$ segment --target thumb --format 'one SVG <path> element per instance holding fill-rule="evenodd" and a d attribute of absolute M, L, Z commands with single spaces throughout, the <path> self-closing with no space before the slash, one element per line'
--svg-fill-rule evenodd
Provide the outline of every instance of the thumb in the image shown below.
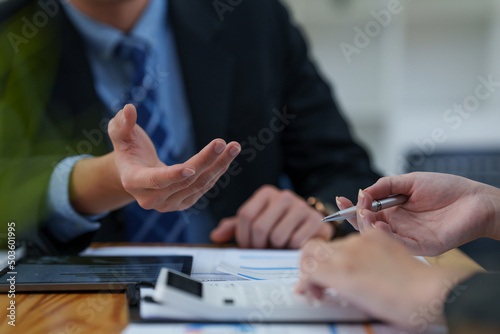
<path fill-rule="evenodd" d="M 130 139 L 131 133 L 136 123 L 137 119 L 137 112 L 135 107 L 131 104 L 127 104 L 122 110 L 117 113 L 113 119 L 109 122 L 108 132 L 111 140 L 114 142 L 126 141 Z"/>
<path fill-rule="evenodd" d="M 237 223 L 237 219 L 234 217 L 224 219 L 220 222 L 219 226 L 212 231 L 210 237 L 213 242 L 218 243 L 224 243 L 229 241 L 234 238 L 236 230 Z"/>
<path fill-rule="evenodd" d="M 126 127 L 131 129 L 136 124 L 137 120 L 137 112 L 135 106 L 132 104 L 126 104 L 123 110 L 123 115 L 125 120 L 124 125 L 125 123 Z"/>

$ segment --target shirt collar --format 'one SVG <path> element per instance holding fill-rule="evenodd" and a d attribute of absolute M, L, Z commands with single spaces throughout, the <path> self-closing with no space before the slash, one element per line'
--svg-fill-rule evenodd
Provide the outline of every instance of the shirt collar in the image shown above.
<path fill-rule="evenodd" d="M 153 49 L 158 49 L 159 44 L 161 41 L 161 32 L 167 24 L 168 20 L 168 10 L 167 1 L 163 0 L 150 0 L 150 3 L 132 30 L 130 35 L 146 41 Z"/>
<path fill-rule="evenodd" d="M 153 49 L 157 49 L 160 42 L 161 31 L 167 23 L 168 15 L 168 10 L 167 1 L 163 0 L 150 0 L 148 5 L 129 35 L 127 35 L 121 31 L 113 27 L 95 20 L 84 14 L 77 9 L 68 1 L 61 2 L 65 5 L 66 12 L 69 18 L 82 35 L 90 50 L 97 51 L 98 56 L 104 58 L 108 58 L 112 57 L 117 44 L 129 36 L 138 38 L 147 42 Z"/>

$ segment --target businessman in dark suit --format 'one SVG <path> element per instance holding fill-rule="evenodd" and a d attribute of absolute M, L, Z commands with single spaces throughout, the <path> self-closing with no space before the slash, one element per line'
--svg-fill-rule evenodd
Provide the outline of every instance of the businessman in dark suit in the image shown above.
<path fill-rule="evenodd" d="M 205 242 L 210 234 L 214 242 L 225 242 L 234 238 L 243 247 L 298 247 L 310 237 L 330 238 L 339 233 L 334 226 L 319 222 L 323 213 L 309 206 L 305 199 L 312 196 L 327 203 L 338 193 L 354 198 L 357 190 L 374 182 L 378 177 L 370 168 L 367 154 L 352 139 L 328 88 L 309 59 L 305 43 L 299 31 L 290 24 L 286 10 L 276 1 L 219 2 L 174 0 L 85 1 L 75 0 L 63 5 L 51 0 L 39 1 L 9 1 L 1 5 L 0 98 L 1 184 L 5 220 L 17 220 L 28 226 L 38 222 L 41 239 L 58 249 L 81 248 L 93 240 L 166 241 Z M 284 175 L 290 179 L 293 190 L 282 190 Z M 109 118 L 109 139 L 106 125 Z"/>

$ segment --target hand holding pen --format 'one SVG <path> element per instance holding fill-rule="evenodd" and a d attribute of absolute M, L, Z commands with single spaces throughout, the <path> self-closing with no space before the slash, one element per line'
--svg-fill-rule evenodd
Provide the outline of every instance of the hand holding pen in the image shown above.
<path fill-rule="evenodd" d="M 349 223 L 362 233 L 375 228 L 390 234 L 405 244 L 417 255 L 436 255 L 461 245 L 471 240 L 491 234 L 487 232 L 495 229 L 488 228 L 487 224 L 491 224 L 492 217 L 490 205 L 493 201 L 487 197 L 499 193 L 498 189 L 460 177 L 452 175 L 433 173 L 412 173 L 409 174 L 383 178 L 368 188 L 359 192 L 356 208 L 356 217 L 348 219 Z M 376 212 L 372 211 L 373 199 L 384 199 L 395 195 L 404 195 L 408 197 L 407 202 Z M 345 197 L 339 197 L 336 202 L 340 210 L 347 209 L 353 207 L 353 203 Z M 500 203 L 500 197 L 496 203 Z M 500 238 L 500 235 L 494 237 Z"/>
<path fill-rule="evenodd" d="M 408 197 L 404 195 L 394 195 L 383 199 L 378 200 L 374 200 L 370 209 L 372 212 L 376 212 L 399 205 L 406 203 L 408 199 Z M 322 219 L 322 221 L 337 221 L 350 219 L 356 217 L 356 207 L 350 207 L 352 208 L 345 209 L 337 212 Z M 360 195 L 364 196 L 363 192 L 360 189 Z"/>

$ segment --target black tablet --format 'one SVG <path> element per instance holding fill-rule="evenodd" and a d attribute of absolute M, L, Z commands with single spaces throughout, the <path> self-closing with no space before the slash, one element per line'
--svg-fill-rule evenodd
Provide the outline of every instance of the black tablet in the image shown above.
<path fill-rule="evenodd" d="M 155 283 L 161 268 L 166 267 L 190 275 L 192 266 L 192 256 L 163 256 L 153 257 L 149 256 L 103 257 L 56 256 L 26 257 L 17 262 L 13 271 L 7 267 L 0 272 L 0 292 L 7 293 L 13 290 L 17 292 L 68 291 L 124 291 L 127 285 L 142 282 Z"/>

